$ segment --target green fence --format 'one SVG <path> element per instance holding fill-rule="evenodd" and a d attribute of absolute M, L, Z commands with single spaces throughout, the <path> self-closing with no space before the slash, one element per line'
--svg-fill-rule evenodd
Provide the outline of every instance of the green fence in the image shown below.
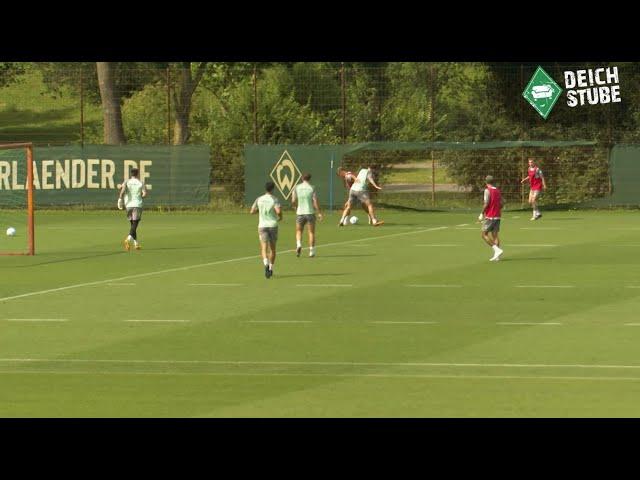
<path fill-rule="evenodd" d="M 543 205 L 565 205 L 590 202 L 594 200 L 615 202 L 616 198 L 611 197 L 610 165 L 616 160 L 609 148 L 594 141 L 496 141 L 492 142 L 371 142 L 341 145 L 249 145 L 245 146 L 245 203 L 249 204 L 264 191 L 264 182 L 271 180 L 276 184 L 276 194 L 286 206 L 290 203 L 291 189 L 299 182 L 303 172 L 312 173 L 312 183 L 316 186 L 320 203 L 329 208 L 341 207 L 347 195 L 343 183 L 335 174 L 339 166 L 355 171 L 364 166 L 373 167 L 379 184 L 383 184 L 383 190 L 371 193 L 378 206 L 442 209 L 462 209 L 477 208 L 484 186 L 483 179 L 488 173 L 494 176 L 511 208 L 525 206 L 529 187 L 519 181 L 526 176 L 527 158 L 533 158 L 544 171 L 548 188 L 542 198 Z M 386 182 L 404 165 L 419 165 L 421 169 L 420 180 L 412 181 L 409 176 L 406 184 Z M 635 202 L 640 204 L 640 195 Z"/>
<path fill-rule="evenodd" d="M 210 200 L 210 148 L 206 146 L 191 145 L 183 146 L 109 146 L 87 145 L 83 147 L 76 146 L 60 147 L 35 147 L 34 152 L 34 188 L 37 207 L 52 205 L 115 205 L 118 185 L 122 183 L 131 168 L 139 168 L 141 180 L 146 183 L 149 194 L 145 201 L 145 206 L 188 206 L 207 205 Z M 0 150 L 0 205 L 9 207 L 19 204 L 15 199 L 25 197 L 19 193 L 24 190 L 26 172 L 24 155 L 15 150 Z"/>

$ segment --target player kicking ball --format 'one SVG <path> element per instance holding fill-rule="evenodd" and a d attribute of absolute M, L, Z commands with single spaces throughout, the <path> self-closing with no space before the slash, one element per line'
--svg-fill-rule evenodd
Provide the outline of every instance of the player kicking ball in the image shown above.
<path fill-rule="evenodd" d="M 493 176 L 489 175 L 485 178 L 486 183 L 486 187 L 484 191 L 484 204 L 483 209 L 478 219 L 483 222 L 481 235 L 483 239 L 493 250 L 494 254 L 490 261 L 498 261 L 503 253 L 503 251 L 500 247 L 499 235 L 501 210 L 504 203 L 499 189 L 493 185 L 494 181 Z"/>
<path fill-rule="evenodd" d="M 342 167 L 339 167 L 336 172 L 339 177 L 343 179 L 345 187 L 349 192 L 350 190 L 356 180 L 356 176 L 353 172 L 344 170 Z M 371 215 L 366 205 L 361 204 L 364 211 L 368 217 L 368 222 L 370 226 L 373 223 Z M 348 198 L 343 207 L 343 210 L 347 208 Z"/>
<path fill-rule="evenodd" d="M 378 186 L 374 180 L 372 170 L 371 168 L 361 168 L 358 173 L 350 189 L 349 196 L 341 217 L 339 224 L 339 226 L 343 226 L 348 218 L 353 204 L 357 201 L 361 202 L 368 212 L 373 226 L 376 227 L 384 224 L 384 221 L 376 219 L 373 205 L 368 194 L 368 186 L 369 184 L 378 190 L 382 190 L 382 187 Z"/>
<path fill-rule="evenodd" d="M 127 217 L 130 222 L 130 230 L 129 234 L 123 241 L 124 247 L 126 251 L 130 251 L 132 242 L 135 250 L 140 250 L 140 245 L 137 239 L 137 229 L 141 220 L 143 203 L 143 199 L 147 194 L 147 190 L 145 184 L 139 180 L 139 169 L 133 168 L 130 172 L 130 178 L 123 183 L 120 189 L 117 205 L 119 210 L 126 208 Z"/>

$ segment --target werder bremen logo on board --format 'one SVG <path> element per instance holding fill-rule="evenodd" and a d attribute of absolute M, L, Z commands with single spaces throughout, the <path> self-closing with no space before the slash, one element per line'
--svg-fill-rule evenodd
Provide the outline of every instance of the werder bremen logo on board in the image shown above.
<path fill-rule="evenodd" d="M 293 189 L 300 179 L 302 175 L 289 153 L 285 150 L 271 172 L 270 176 L 281 193 L 284 199 L 288 199 L 291 194 Z"/>
<path fill-rule="evenodd" d="M 562 90 L 558 84 L 539 66 L 523 92 L 524 97 L 536 110 L 544 119 L 546 119 L 560 96 Z"/>

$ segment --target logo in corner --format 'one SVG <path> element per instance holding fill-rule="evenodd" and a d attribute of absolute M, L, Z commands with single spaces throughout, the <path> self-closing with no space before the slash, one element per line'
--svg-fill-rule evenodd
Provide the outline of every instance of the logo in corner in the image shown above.
<path fill-rule="evenodd" d="M 539 66 L 523 92 L 523 96 L 536 110 L 545 120 L 547 118 L 559 97 L 562 91 L 561 87 L 548 75 L 546 71 Z"/>
<path fill-rule="evenodd" d="M 285 150 L 271 172 L 270 176 L 279 190 L 285 200 L 289 198 L 295 186 L 300 180 L 302 176 L 297 166 L 288 152 Z"/>

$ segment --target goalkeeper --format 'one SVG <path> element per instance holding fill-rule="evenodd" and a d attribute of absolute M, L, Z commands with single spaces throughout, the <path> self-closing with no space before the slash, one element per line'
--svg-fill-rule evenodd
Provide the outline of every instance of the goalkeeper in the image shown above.
<path fill-rule="evenodd" d="M 136 250 L 140 250 L 140 245 L 137 239 L 137 228 L 141 220 L 143 203 L 143 199 L 147 194 L 147 190 L 143 182 L 139 180 L 139 169 L 133 168 L 130 173 L 130 178 L 124 182 L 120 190 L 117 205 L 120 210 L 126 208 L 127 217 L 131 223 L 129 235 L 125 238 L 123 242 L 125 250 L 130 251 L 132 242 Z"/>

